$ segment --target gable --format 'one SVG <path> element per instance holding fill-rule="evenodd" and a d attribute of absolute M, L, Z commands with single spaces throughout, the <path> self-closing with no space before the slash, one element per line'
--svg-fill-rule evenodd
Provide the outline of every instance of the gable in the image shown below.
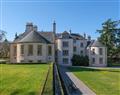
<path fill-rule="evenodd" d="M 33 42 L 46 43 L 51 43 L 49 41 L 42 36 L 37 32 L 33 31 L 32 31 L 28 33 L 23 37 L 19 40 L 17 42 L 23 43 L 28 42 Z"/>

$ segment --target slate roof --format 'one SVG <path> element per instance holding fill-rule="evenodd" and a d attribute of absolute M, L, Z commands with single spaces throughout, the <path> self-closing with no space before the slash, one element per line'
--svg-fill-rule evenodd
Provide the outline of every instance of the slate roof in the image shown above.
<path fill-rule="evenodd" d="M 102 42 L 97 41 L 92 41 L 88 47 L 104 47 L 106 46 L 101 43 Z"/>
<path fill-rule="evenodd" d="M 25 32 L 21 34 L 16 38 L 15 38 L 13 42 L 14 42 L 14 43 L 19 41 L 26 36 L 29 32 Z"/>
<path fill-rule="evenodd" d="M 39 34 L 52 43 L 54 43 L 54 33 L 52 32 L 38 32 Z"/>
<path fill-rule="evenodd" d="M 76 33 L 72 33 L 68 35 L 70 35 L 70 38 L 77 39 L 81 40 L 85 38 L 81 35 Z M 61 33 L 57 33 L 56 36 L 58 38 L 62 38 L 62 34 L 65 32 Z"/>
<path fill-rule="evenodd" d="M 82 35 L 75 33 L 71 33 L 71 37 L 74 39 L 78 39 L 81 40 L 85 39 Z"/>
<path fill-rule="evenodd" d="M 14 42 L 19 42 L 17 43 L 21 42 L 19 43 L 28 42 L 33 42 L 46 43 L 52 43 L 44 37 L 39 34 L 41 33 L 34 31 L 30 31 L 32 32 L 24 32 L 24 33 L 19 35 L 17 38 L 17 39 L 14 40 Z"/>
<path fill-rule="evenodd" d="M 58 33 L 56 34 L 56 38 L 62 39 L 63 37 L 63 35 L 68 35 L 70 37 L 65 37 L 68 38 L 72 38 L 70 36 L 68 32 L 64 31 L 63 33 Z"/>

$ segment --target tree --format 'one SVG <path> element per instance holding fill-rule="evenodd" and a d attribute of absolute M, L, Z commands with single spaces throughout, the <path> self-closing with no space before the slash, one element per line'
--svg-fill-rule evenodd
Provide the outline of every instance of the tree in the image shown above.
<path fill-rule="evenodd" d="M 0 58 L 2 58 L 6 57 L 4 58 L 9 57 L 9 43 L 7 39 L 5 39 L 5 36 L 6 32 L 2 30 L 0 30 Z"/>
<path fill-rule="evenodd" d="M 5 39 L 0 45 L 1 45 L 0 48 L 0 58 L 5 58 L 9 57 L 9 50 L 10 52 L 9 47 L 9 43 L 7 39 Z"/>
<path fill-rule="evenodd" d="M 115 54 L 120 53 L 119 49 L 120 47 L 120 30 L 119 26 L 120 24 L 120 20 L 118 21 L 113 21 L 110 19 L 109 19 L 102 24 L 102 29 L 101 30 L 97 30 L 100 34 L 100 36 L 98 40 L 103 44 L 106 46 L 107 46 L 108 54 L 108 55 L 111 59 L 114 55 Z"/>
<path fill-rule="evenodd" d="M 2 30 L 0 30 L 0 42 L 3 41 L 3 40 L 5 37 L 6 32 Z"/>
<path fill-rule="evenodd" d="M 89 65 L 89 61 L 88 56 L 83 56 L 77 55 L 73 55 L 72 59 L 71 59 L 73 67 L 74 66 L 88 66 Z"/>

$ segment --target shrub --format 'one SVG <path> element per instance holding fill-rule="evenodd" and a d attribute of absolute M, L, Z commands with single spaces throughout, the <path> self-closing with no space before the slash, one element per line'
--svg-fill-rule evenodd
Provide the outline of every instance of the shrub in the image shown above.
<path fill-rule="evenodd" d="M 88 56 L 83 56 L 77 55 L 73 55 L 72 59 L 71 59 L 73 67 L 74 66 L 88 66 L 89 64 L 89 60 Z"/>

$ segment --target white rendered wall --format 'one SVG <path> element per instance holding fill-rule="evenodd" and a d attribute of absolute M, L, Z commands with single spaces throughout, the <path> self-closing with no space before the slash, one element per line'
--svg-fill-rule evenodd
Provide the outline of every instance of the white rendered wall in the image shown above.
<path fill-rule="evenodd" d="M 53 63 L 55 58 L 54 57 L 54 44 L 50 44 L 36 43 L 18 43 L 17 46 L 17 55 L 16 60 L 13 55 L 14 51 L 13 48 L 14 44 L 11 44 L 10 47 L 10 52 L 11 50 L 10 55 L 10 62 L 13 63 L 17 63 L 15 62 L 20 63 L 21 63 L 21 60 L 24 60 L 24 63 L 27 63 L 28 61 L 28 64 L 31 59 L 33 62 L 38 62 L 38 60 L 41 60 L 41 62 L 47 62 L 52 61 Z M 29 45 L 33 45 L 33 55 L 32 56 L 28 56 L 28 47 Z M 42 56 L 38 56 L 37 53 L 37 47 L 38 45 L 42 45 Z M 52 47 L 52 55 L 50 56 L 48 56 L 48 45 L 51 45 Z M 24 55 L 21 55 L 20 53 L 20 49 L 21 45 L 24 45 Z"/>
<path fill-rule="evenodd" d="M 103 67 L 107 66 L 107 51 L 106 47 L 90 47 L 89 50 L 89 62 L 90 66 L 94 66 Z M 101 56 L 99 53 L 99 48 L 102 48 L 103 50 L 103 54 Z M 100 63 L 99 58 L 103 58 L 103 64 Z M 93 56 L 92 51 L 94 48 L 95 50 L 95 54 Z M 93 65 L 92 58 L 95 58 L 95 63 Z"/>
<path fill-rule="evenodd" d="M 57 60 L 58 64 L 62 65 L 71 66 L 72 64 L 71 60 L 73 55 L 73 39 L 58 39 L 57 42 L 57 46 L 58 58 L 58 62 Z M 69 56 L 63 56 L 62 51 L 64 50 L 68 50 L 69 52 Z M 63 41 L 67 41 L 69 43 L 69 47 L 63 47 L 62 45 Z M 68 58 L 69 60 L 68 64 L 63 64 L 63 58 Z"/>
<path fill-rule="evenodd" d="M 86 52 L 87 40 L 76 40 L 76 43 L 73 43 L 73 46 L 77 47 L 77 51 L 75 52 L 72 53 L 74 54 L 81 55 L 81 49 L 83 52 L 83 56 L 87 55 L 86 54 Z M 83 43 L 83 47 L 80 46 L 81 43 Z"/>
<path fill-rule="evenodd" d="M 58 58 L 57 56 L 58 61 L 57 59 L 58 64 L 62 65 L 66 65 L 69 66 L 67 65 L 71 66 L 72 64 L 71 60 L 74 54 L 81 55 L 81 49 L 83 51 L 83 55 L 86 55 L 86 52 L 87 40 L 76 40 L 76 43 L 73 43 L 73 39 L 57 39 L 57 49 L 58 53 L 57 51 L 58 54 Z M 69 43 L 69 47 L 67 48 L 62 47 L 63 40 L 64 41 L 68 41 Z M 64 56 L 62 55 L 62 51 L 66 49 L 67 50 L 69 50 L 69 56 Z M 63 64 L 63 58 L 69 58 L 69 63 L 67 64 Z M 75 45 L 76 48 L 76 52 L 73 52 L 73 48 Z M 83 47 L 80 46 L 81 43 L 83 43 Z"/>

